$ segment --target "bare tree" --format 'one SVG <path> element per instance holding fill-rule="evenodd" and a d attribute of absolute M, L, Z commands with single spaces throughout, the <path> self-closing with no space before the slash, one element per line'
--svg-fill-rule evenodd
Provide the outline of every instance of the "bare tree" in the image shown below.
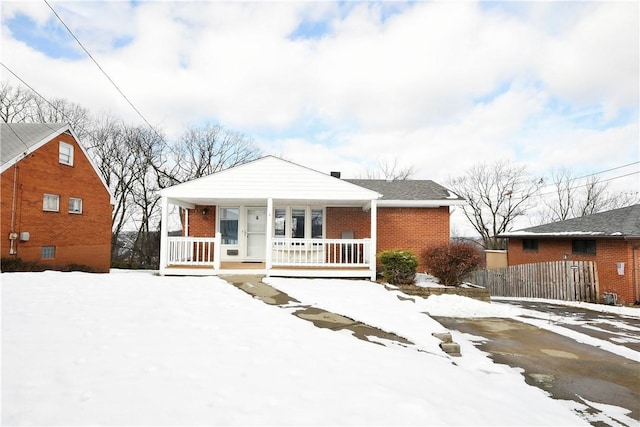
<path fill-rule="evenodd" d="M 464 214 L 474 228 L 481 236 L 485 249 L 502 249 L 503 243 L 501 239 L 497 237 L 500 233 L 510 231 L 516 219 L 526 214 L 533 202 L 532 198 L 536 195 L 543 182 L 541 179 L 533 178 L 528 175 L 526 167 L 513 165 L 506 161 L 497 161 L 491 164 L 480 163 L 473 166 L 461 177 L 450 179 L 448 185 L 454 192 L 467 200 L 468 204 L 462 207 Z"/>
<path fill-rule="evenodd" d="M 239 133 L 228 130 L 218 125 L 208 124 L 202 127 L 190 127 L 183 133 L 175 145 L 171 148 L 174 165 L 170 174 L 178 182 L 183 182 L 195 178 L 208 175 L 258 158 L 261 154 L 250 139 Z"/>
<path fill-rule="evenodd" d="M 569 169 L 563 168 L 552 170 L 550 184 L 553 188 L 549 195 L 543 202 L 545 206 L 539 213 L 539 223 L 545 223 L 554 222 L 587 215 L 631 205 L 639 202 L 638 193 L 611 193 L 607 191 L 609 183 L 604 183 L 595 175 L 588 176 L 585 182 L 573 175 Z"/>
<path fill-rule="evenodd" d="M 378 168 L 374 170 L 367 170 L 365 179 L 383 179 L 391 181 L 410 179 L 415 173 L 415 168 L 413 164 L 402 169 L 398 164 L 398 160 L 396 156 L 392 161 L 384 158 L 380 158 L 377 160 Z"/>
<path fill-rule="evenodd" d="M 8 123 L 25 122 L 32 105 L 34 96 L 33 92 L 26 90 L 20 86 L 16 87 L 11 86 L 6 82 L 2 82 L 0 86 L 0 117 L 4 123 Z"/>

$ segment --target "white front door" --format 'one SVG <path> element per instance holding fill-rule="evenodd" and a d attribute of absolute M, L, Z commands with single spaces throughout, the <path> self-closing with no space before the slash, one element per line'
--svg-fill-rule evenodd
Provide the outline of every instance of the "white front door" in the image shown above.
<path fill-rule="evenodd" d="M 266 224 L 267 219 L 266 208 L 262 207 L 253 207 L 251 208 L 246 208 L 247 227 L 246 230 L 246 258 L 250 260 L 257 260 L 264 261 L 266 254 L 265 246 L 266 244 Z"/>

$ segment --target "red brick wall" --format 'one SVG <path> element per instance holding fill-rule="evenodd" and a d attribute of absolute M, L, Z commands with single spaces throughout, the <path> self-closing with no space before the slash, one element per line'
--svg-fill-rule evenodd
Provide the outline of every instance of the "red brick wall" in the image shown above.
<path fill-rule="evenodd" d="M 71 135 L 62 134 L 40 148 L 27 157 L 18 162 L 17 172 L 15 224 L 14 228 L 16 232 L 27 231 L 31 234 L 28 242 L 16 241 L 17 256 L 23 260 L 61 266 L 72 264 L 81 264 L 91 266 L 95 271 L 108 272 L 110 265 L 111 243 L 111 212 L 110 197 L 93 168 Z M 14 177 L 14 168 L 10 168 L 1 175 L 1 225 L 0 236 L 2 257 L 9 257 L 10 242 L 8 236 L 11 229 L 11 219 Z M 61 165 L 58 160 L 59 140 L 74 145 L 74 166 Z M 59 195 L 59 212 L 46 212 L 42 209 L 44 193 Z M 82 214 L 73 214 L 68 212 L 69 197 L 74 197 L 83 199 Z M 42 246 L 56 246 L 55 259 L 45 260 L 40 259 Z"/>
<path fill-rule="evenodd" d="M 196 208 L 188 210 L 189 236 L 198 237 L 215 237 L 216 227 L 216 206 L 196 206 Z M 184 233 L 184 211 L 183 213 L 182 219 L 183 229 L 183 235 Z M 206 214 L 203 215 L 203 209 L 206 209 Z"/>
<path fill-rule="evenodd" d="M 418 267 L 419 271 L 425 270 L 422 263 L 422 254 L 425 249 L 436 246 L 449 243 L 450 233 L 450 216 L 448 207 L 430 208 L 395 208 L 379 207 L 377 215 L 377 252 L 392 249 L 405 249 L 413 251 L 418 258 L 420 263 Z M 327 208 L 327 238 L 340 238 L 342 231 L 354 231 L 354 238 L 365 238 L 370 236 L 370 212 L 365 212 L 360 208 Z"/>
<path fill-rule="evenodd" d="M 595 255 L 588 255 L 572 254 L 572 239 L 561 239 L 557 240 L 543 239 L 538 239 L 538 252 L 523 251 L 521 239 L 509 239 L 508 258 L 509 265 L 563 260 L 565 253 L 568 260 L 585 261 L 595 261 L 597 265 L 600 295 L 605 292 L 613 292 L 618 294 L 618 303 L 629 304 L 635 301 L 633 263 L 633 248 L 634 242 L 614 239 L 597 239 Z M 625 262 L 625 270 L 624 275 L 618 275 L 616 262 Z M 635 241 L 635 246 L 640 243 Z"/>

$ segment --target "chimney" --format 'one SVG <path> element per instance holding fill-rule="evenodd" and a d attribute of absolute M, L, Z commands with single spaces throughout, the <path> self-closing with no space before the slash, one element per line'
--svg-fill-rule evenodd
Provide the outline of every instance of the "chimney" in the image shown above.
<path fill-rule="evenodd" d="M 341 172 L 337 171 L 333 171 L 329 174 L 333 177 L 340 179 L 341 175 Z"/>

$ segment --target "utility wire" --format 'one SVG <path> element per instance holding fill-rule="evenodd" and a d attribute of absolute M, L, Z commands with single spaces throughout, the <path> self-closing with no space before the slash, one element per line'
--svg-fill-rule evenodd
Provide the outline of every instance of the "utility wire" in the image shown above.
<path fill-rule="evenodd" d="M 138 115 L 152 130 L 158 137 L 162 139 L 162 138 L 151 124 L 122 91 L 117 85 L 94 58 L 91 54 L 80 41 L 66 24 L 55 10 L 50 4 L 47 0 L 43 0 L 45 4 L 49 7 L 59 21 L 66 29 L 69 33 L 75 40 L 82 49 L 87 55 L 94 63 L 102 73 L 118 92 Z"/>

